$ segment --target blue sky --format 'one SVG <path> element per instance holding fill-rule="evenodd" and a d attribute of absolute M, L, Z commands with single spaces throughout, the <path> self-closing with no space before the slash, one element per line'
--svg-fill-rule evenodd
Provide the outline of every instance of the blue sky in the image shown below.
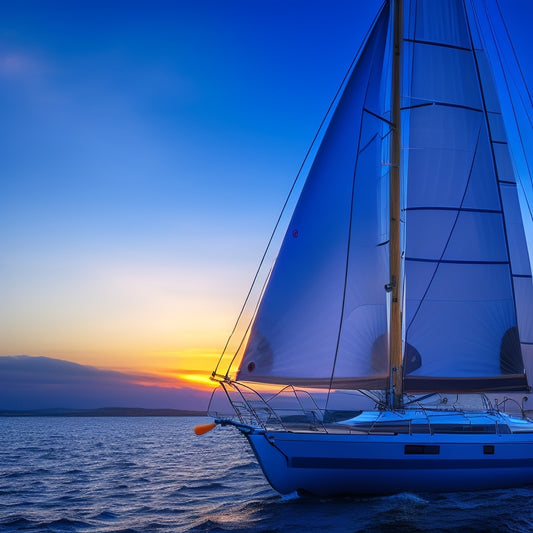
<path fill-rule="evenodd" d="M 4 3 L 0 20 L 0 111 L 2 115 L 2 166 L 0 228 L 0 290 L 4 296 L 0 319 L 0 353 L 57 356 L 84 363 L 118 367 L 176 365 L 179 352 L 219 351 L 232 325 L 279 210 L 314 132 L 376 11 L 376 2 L 338 2 L 333 10 L 326 3 L 217 1 L 173 2 L 85 2 L 37 1 Z"/>
<path fill-rule="evenodd" d="M 0 112 L 2 117 L 0 203 L 0 355 L 44 355 L 101 367 L 149 371 L 200 370 L 211 368 L 230 331 L 281 206 L 322 117 L 381 2 L 373 0 L 305 1 L 301 0 L 89 1 L 24 0 L 0 5 Z M 523 0 L 501 2 L 529 87 L 533 87 L 530 42 L 533 3 Z"/>

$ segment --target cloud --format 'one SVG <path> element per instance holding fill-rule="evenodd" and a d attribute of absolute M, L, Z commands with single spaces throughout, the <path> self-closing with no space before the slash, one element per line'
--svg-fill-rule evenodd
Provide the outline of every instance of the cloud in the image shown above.
<path fill-rule="evenodd" d="M 157 386 L 157 376 L 143 375 L 143 385 L 139 384 L 139 375 L 105 370 L 61 360 L 45 357 L 17 356 L 2 356 L 0 360 L 0 409 L 11 410 L 61 408 L 76 408 L 85 409 L 107 407 L 133 407 L 157 409 L 162 408 L 193 410 L 206 410 L 210 393 L 185 387 L 174 388 Z M 155 385 L 145 385 L 151 381 Z"/>

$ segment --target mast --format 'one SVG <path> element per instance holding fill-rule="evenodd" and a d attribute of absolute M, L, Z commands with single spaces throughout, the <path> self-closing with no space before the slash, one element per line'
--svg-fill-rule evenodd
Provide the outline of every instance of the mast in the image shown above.
<path fill-rule="evenodd" d="M 389 398 L 389 405 L 393 408 L 401 408 L 403 391 L 402 348 L 402 323 L 401 272 L 400 215 L 401 211 L 400 194 L 401 132 L 401 101 L 400 97 L 401 83 L 401 57 L 403 22 L 403 0 L 394 0 L 393 19 L 393 48 L 391 100 L 391 111 L 392 125 L 390 155 L 390 243 L 389 247 L 390 281 L 387 289 L 391 291 L 390 320 L 390 336 L 389 341 L 391 385 L 392 389 Z"/>

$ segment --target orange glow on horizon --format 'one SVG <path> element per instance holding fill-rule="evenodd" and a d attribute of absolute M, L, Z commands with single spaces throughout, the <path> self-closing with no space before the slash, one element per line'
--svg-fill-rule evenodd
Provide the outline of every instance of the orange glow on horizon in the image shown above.
<path fill-rule="evenodd" d="M 133 375 L 132 383 L 144 386 L 154 386 L 166 388 L 182 388 L 186 387 L 201 390 L 212 390 L 218 384 L 210 379 L 211 373 L 203 372 L 202 370 L 190 371 L 179 371 L 158 372 L 156 373 Z"/>
<path fill-rule="evenodd" d="M 170 389 L 190 388 L 205 392 L 210 392 L 218 386 L 218 382 L 212 380 L 211 376 L 220 358 L 220 349 L 212 348 L 203 349 L 197 348 L 183 350 L 141 350 L 133 352 L 122 351 L 117 354 L 111 351 L 104 353 L 81 350 L 40 352 L 39 355 L 99 369 L 123 374 L 129 383 L 149 387 L 160 387 Z"/>
<path fill-rule="evenodd" d="M 211 390 L 217 386 L 216 382 L 212 381 L 210 377 L 220 358 L 220 351 L 215 349 L 191 349 L 182 351 L 174 351 L 168 350 L 162 351 L 146 352 L 135 357 L 135 365 L 106 366 L 107 369 L 131 375 L 135 384 L 146 386 L 157 386 L 167 388 L 182 388 L 187 387 L 206 391 Z M 106 368 L 102 365 L 98 365 L 99 368 Z M 145 363 L 149 361 L 149 366 Z"/>
<path fill-rule="evenodd" d="M 178 376 L 182 379 L 195 384 L 200 385 L 204 387 L 208 387 L 210 389 L 217 387 L 218 383 L 210 379 L 210 375 L 204 374 L 197 374 L 179 373 Z"/>

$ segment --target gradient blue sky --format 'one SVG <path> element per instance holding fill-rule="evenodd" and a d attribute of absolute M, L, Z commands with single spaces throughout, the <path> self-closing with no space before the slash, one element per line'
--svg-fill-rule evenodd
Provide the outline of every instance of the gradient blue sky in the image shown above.
<path fill-rule="evenodd" d="M 43 355 L 101 367 L 149 372 L 204 371 L 211 368 L 231 329 L 283 201 L 318 126 L 381 1 L 377 0 L 224 0 L 164 1 L 29 0 L 4 2 L 0 5 L 0 106 L 1 126 L 0 237 L 0 355 Z M 500 1 L 529 85 L 533 87 L 530 46 L 533 3 L 528 0 Z"/>

